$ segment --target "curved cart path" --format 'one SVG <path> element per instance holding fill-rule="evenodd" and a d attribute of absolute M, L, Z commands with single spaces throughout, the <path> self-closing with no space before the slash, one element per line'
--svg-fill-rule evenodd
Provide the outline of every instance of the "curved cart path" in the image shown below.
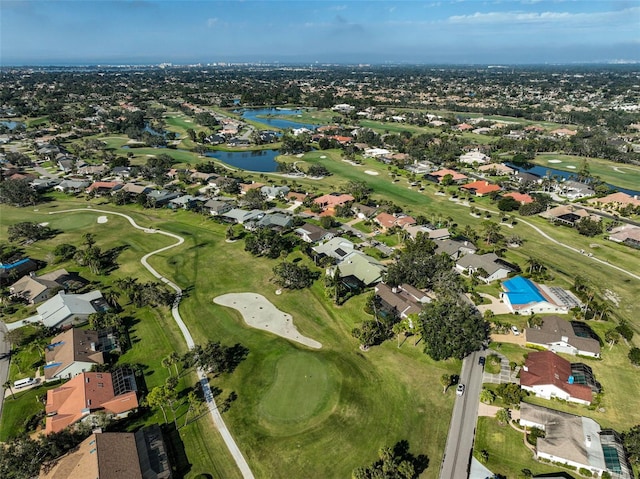
<path fill-rule="evenodd" d="M 180 287 L 160 274 L 147 262 L 151 256 L 178 246 L 184 243 L 184 238 L 178 235 L 152 228 L 141 227 L 129 216 L 122 213 L 91 208 L 80 208 L 48 213 L 53 214 L 80 212 L 92 212 L 109 214 L 124 217 L 135 228 L 150 234 L 161 234 L 175 239 L 176 243 L 148 253 L 141 259 L 141 263 L 151 274 L 176 291 L 176 298 L 172 308 L 172 314 L 182 333 L 190 350 L 196 345 L 179 312 L 179 304 L 182 297 L 182 291 Z M 223 420 L 215 402 L 206 374 L 203 370 L 198 369 L 197 373 L 213 420 L 223 439 L 228 449 L 245 479 L 253 479 L 254 477 L 244 457 Z"/>

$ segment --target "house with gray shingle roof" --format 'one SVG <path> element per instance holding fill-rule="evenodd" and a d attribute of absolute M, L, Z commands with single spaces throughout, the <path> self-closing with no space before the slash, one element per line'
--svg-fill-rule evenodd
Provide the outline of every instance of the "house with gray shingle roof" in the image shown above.
<path fill-rule="evenodd" d="M 41 305 L 37 307 L 38 314 L 37 318 L 47 327 L 60 327 L 69 324 L 81 324 L 87 321 L 89 315 L 94 313 L 108 310 L 109 308 L 100 291 L 95 290 L 90 292 L 82 294 L 67 294 L 63 291 L 61 291 Z"/>
<path fill-rule="evenodd" d="M 588 356 L 598 358 L 601 351 L 600 342 L 586 328 L 585 323 L 576 323 L 567 321 L 557 316 L 546 316 L 542 318 L 542 323 L 539 327 L 525 328 L 525 336 L 527 344 L 537 347 L 542 347 L 551 351 L 556 352 L 574 355 Z"/>
<path fill-rule="evenodd" d="M 469 275 L 476 274 L 479 279 L 486 283 L 506 278 L 511 273 L 519 271 L 518 267 L 503 260 L 494 253 L 489 253 L 482 255 L 471 254 L 460 257 L 456 262 L 456 269 L 460 272 Z"/>

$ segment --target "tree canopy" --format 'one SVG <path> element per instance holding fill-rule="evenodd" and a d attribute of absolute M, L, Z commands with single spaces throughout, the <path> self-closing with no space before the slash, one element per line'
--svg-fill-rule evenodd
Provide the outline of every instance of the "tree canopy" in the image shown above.
<path fill-rule="evenodd" d="M 444 294 L 438 299 L 425 305 L 419 317 L 419 326 L 425 345 L 425 352 L 435 360 L 444 360 L 452 357 L 461 359 L 470 353 L 480 349 L 487 338 L 488 326 L 481 316 L 473 307 L 454 294 Z"/>

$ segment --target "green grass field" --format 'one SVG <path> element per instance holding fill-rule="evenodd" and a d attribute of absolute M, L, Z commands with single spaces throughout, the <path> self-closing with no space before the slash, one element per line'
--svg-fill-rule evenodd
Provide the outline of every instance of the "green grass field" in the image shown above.
<path fill-rule="evenodd" d="M 618 163 L 602 159 L 594 158 L 588 158 L 576 156 L 551 153 L 545 153 L 537 155 L 533 162 L 538 165 L 545 166 L 569 172 L 578 172 L 583 161 L 587 160 L 590 172 L 594 175 L 600 177 L 604 182 L 624 188 L 636 190 L 640 189 L 640 167 L 634 165 Z"/>

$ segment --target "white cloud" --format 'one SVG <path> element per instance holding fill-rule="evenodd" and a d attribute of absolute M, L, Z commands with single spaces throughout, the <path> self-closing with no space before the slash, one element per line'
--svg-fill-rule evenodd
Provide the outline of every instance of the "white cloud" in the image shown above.
<path fill-rule="evenodd" d="M 217 23 L 218 25 L 219 20 L 218 18 L 208 18 L 206 22 L 206 24 L 208 28 L 213 28 Z"/>
<path fill-rule="evenodd" d="M 606 25 L 627 24 L 630 18 L 636 17 L 640 16 L 640 7 L 634 7 L 623 10 L 605 12 L 583 13 L 555 12 L 549 11 L 536 13 L 536 12 L 509 11 L 505 12 L 494 12 L 482 13 L 478 12 L 468 15 L 463 15 L 451 16 L 447 19 L 447 23 L 462 24 L 543 24 L 560 23 L 564 25 L 582 26 L 593 25 L 597 25 L 601 26 Z"/>

